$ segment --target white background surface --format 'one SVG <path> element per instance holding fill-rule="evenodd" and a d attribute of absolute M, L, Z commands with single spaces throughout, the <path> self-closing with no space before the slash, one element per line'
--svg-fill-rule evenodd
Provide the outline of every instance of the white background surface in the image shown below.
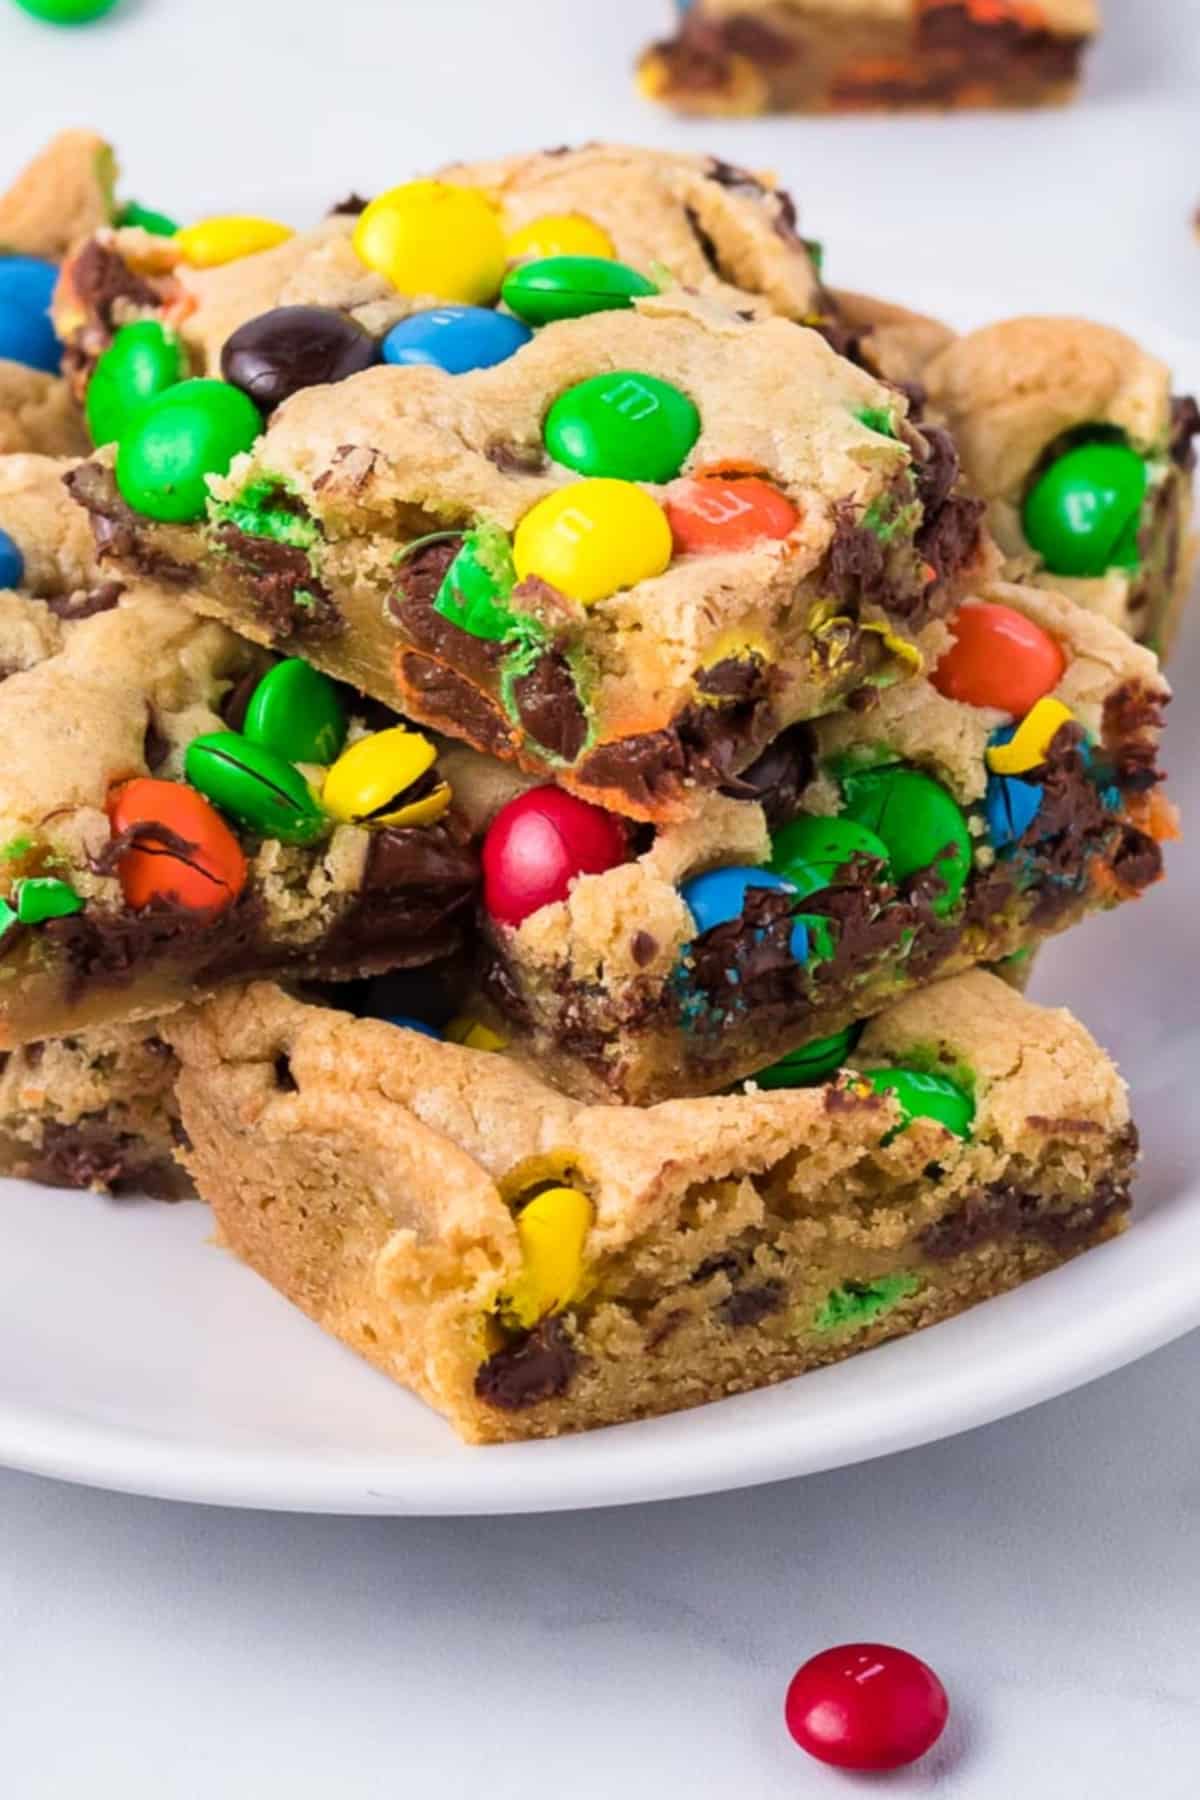
<path fill-rule="evenodd" d="M 20 1799 L 158 1800 L 491 1795 L 787 1796 L 875 1790 L 818 1769 L 789 1747 L 778 1716 L 790 1668 L 812 1650 L 854 1635 L 895 1639 L 930 1657 L 952 1689 L 957 1724 L 930 1761 L 890 1789 L 974 1800 L 1192 1800 L 1200 1738 L 1200 1567 L 1195 1526 L 1200 1507 L 1199 1339 L 1193 1338 L 1100 1385 L 979 1433 L 889 1461 L 746 1494 L 620 1512 L 484 1522 L 291 1519 L 167 1507 L 0 1475 L 0 1791 Z M 832 279 L 916 299 L 949 288 L 994 293 L 997 311 L 1068 306 L 1118 320 L 1132 314 L 1200 335 L 1200 252 L 1186 226 L 1200 189 L 1200 0 L 1108 0 L 1113 23 L 1082 110 L 1048 118 L 682 126 L 631 97 L 625 65 L 666 11 L 647 0 L 340 0 L 128 0 L 105 25 L 68 35 L 34 24 L 0 0 L 0 172 L 12 169 L 58 125 L 92 122 L 119 142 L 128 192 L 183 219 L 213 210 L 260 210 L 302 223 L 354 184 L 368 193 L 446 157 L 605 135 L 707 148 L 784 173 L 800 201 L 805 230 L 828 239 Z"/>

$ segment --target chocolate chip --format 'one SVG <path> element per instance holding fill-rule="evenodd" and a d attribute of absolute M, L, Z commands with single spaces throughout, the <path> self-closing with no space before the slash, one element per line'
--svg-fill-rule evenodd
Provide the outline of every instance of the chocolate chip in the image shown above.
<path fill-rule="evenodd" d="M 75 590 L 69 595 L 47 597 L 44 602 L 48 610 L 64 621 L 75 622 L 109 611 L 117 605 L 125 590 L 125 584 L 117 579 L 103 582 L 88 590 Z"/>
<path fill-rule="evenodd" d="M 754 1287 L 736 1289 L 716 1309 L 722 1322 L 734 1328 L 753 1326 L 782 1308 L 786 1298 L 786 1287 L 782 1281 L 771 1280 Z"/>
<path fill-rule="evenodd" d="M 160 730 L 154 713 L 151 709 L 144 735 L 143 748 L 143 756 L 147 769 L 152 773 L 160 769 L 166 760 L 171 748 L 170 741 Z"/>
<path fill-rule="evenodd" d="M 353 191 L 349 195 L 329 208 L 329 216 L 360 216 L 371 202 Z"/>
<path fill-rule="evenodd" d="M 731 798 L 754 801 L 763 806 L 769 830 L 776 831 L 799 811 L 800 796 L 813 777 L 815 769 L 815 748 L 813 732 L 807 724 L 799 723 L 779 734 L 752 763 L 723 785 L 720 791 Z"/>
<path fill-rule="evenodd" d="M 659 949 L 658 940 L 649 932 L 639 929 L 633 936 L 630 943 L 631 956 L 638 967 L 644 968 L 653 960 Z"/>
<path fill-rule="evenodd" d="M 548 1317 L 532 1330 L 487 1359 L 476 1372 L 474 1391 L 480 1401 L 504 1411 L 516 1411 L 565 1394 L 579 1365 L 579 1358 L 566 1328 L 558 1318 Z"/>

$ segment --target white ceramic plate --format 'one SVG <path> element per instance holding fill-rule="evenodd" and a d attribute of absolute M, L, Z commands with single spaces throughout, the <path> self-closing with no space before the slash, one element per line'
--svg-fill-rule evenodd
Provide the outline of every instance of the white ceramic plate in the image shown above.
<path fill-rule="evenodd" d="M 209 1220 L 202 1206 L 101 1200 L 7 1181 L 0 1188 L 0 1461 L 27 1470 L 130 1491 L 207 1502 L 316 1511 L 398 1514 L 532 1511 L 638 1501 L 749 1485 L 868 1459 L 992 1420 L 1104 1374 L 1200 1324 L 1200 1005 L 1197 1001 L 1199 853 L 1194 839 L 1171 853 L 1171 880 L 1134 907 L 1090 922 L 1048 948 L 1038 965 L 1035 997 L 1073 1007 L 1118 1057 L 1132 1085 L 1146 1150 L 1134 1230 L 1061 1271 L 929 1331 L 787 1384 L 680 1415 L 553 1443 L 473 1450 L 460 1446 L 440 1419 L 325 1337 L 256 1278 L 208 1243 Z M 1173 673 L 1178 692 L 1169 744 L 1175 796 L 1190 818 L 1200 781 L 1200 618 L 1193 618 Z M 1171 359 L 1180 385 L 1200 390 L 1200 345 L 1171 341 L 1145 321 L 1120 320 Z M 987 316 L 985 307 L 954 307 L 960 321 Z"/>

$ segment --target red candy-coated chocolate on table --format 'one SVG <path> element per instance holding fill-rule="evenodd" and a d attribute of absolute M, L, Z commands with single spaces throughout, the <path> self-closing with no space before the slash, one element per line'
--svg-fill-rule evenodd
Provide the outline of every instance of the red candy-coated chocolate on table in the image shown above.
<path fill-rule="evenodd" d="M 625 861 L 629 852 L 624 826 L 615 816 L 556 787 L 546 786 L 518 795 L 498 812 L 489 828 L 482 847 L 484 901 L 489 914 L 499 922 L 515 926 L 541 907 L 566 898 L 572 879 L 582 874 L 599 874 Z"/>
<path fill-rule="evenodd" d="M 135 778 L 112 792 L 107 810 L 115 837 L 137 827 L 137 834 L 118 862 L 116 871 L 127 903 L 136 910 L 160 899 L 196 911 L 220 910 L 234 901 L 244 888 L 248 873 L 245 858 L 235 837 L 207 800 L 194 790 L 179 783 L 153 778 Z"/>
<path fill-rule="evenodd" d="M 800 518 L 797 509 L 785 495 L 761 477 L 715 474 L 680 480 L 667 492 L 665 507 L 676 554 L 741 550 L 763 539 L 786 538 Z"/>
<path fill-rule="evenodd" d="M 1022 719 L 1037 702 L 1057 686 L 1065 670 L 1065 658 L 1058 644 L 1043 628 L 1014 609 L 997 603 L 971 602 L 963 605 L 948 623 L 955 641 L 933 670 L 931 682 L 945 697 L 980 707 L 992 707 Z"/>
<path fill-rule="evenodd" d="M 785 1706 L 786 1723 L 795 1743 L 821 1761 L 850 1770 L 887 1770 L 907 1765 L 926 1753 L 943 1733 L 950 1708 L 942 1682 L 924 1662 L 903 1650 L 882 1644 L 860 1643 L 835 1647 L 817 1654 L 798 1669 L 789 1686 Z"/>

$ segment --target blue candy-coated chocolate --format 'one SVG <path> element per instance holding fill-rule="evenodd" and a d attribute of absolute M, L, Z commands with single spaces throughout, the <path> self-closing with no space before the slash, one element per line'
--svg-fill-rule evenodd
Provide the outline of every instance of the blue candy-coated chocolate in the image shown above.
<path fill-rule="evenodd" d="M 20 256 L 0 256 L 0 359 L 13 361 L 46 372 L 56 372 L 60 364 L 62 348 L 49 318 L 49 308 L 57 276 L 55 265 L 38 259 Z"/>
<path fill-rule="evenodd" d="M 696 922 L 698 933 L 704 933 L 716 926 L 738 918 L 744 910 L 748 890 L 762 888 L 794 894 L 796 890 L 792 883 L 759 867 L 734 866 L 709 871 L 685 882 L 680 890 L 681 897 Z M 808 930 L 802 922 L 798 921 L 793 926 L 790 942 L 791 952 L 798 963 L 808 961 Z"/>
<path fill-rule="evenodd" d="M 1015 776 L 989 775 L 985 804 L 990 843 L 998 850 L 1012 846 L 1020 840 L 1033 822 L 1043 802 L 1044 788 Z"/>
<path fill-rule="evenodd" d="M 395 325 L 382 340 L 382 359 L 389 364 L 435 366 L 453 375 L 501 364 L 532 338 L 532 330 L 515 317 L 486 308 L 456 304 L 448 304 L 410 315 Z"/>
<path fill-rule="evenodd" d="M 442 1033 L 423 1021 L 404 1015 L 391 1015 L 386 1018 L 385 1022 L 397 1027 L 417 1032 L 437 1041 L 442 1041 Z"/>
<path fill-rule="evenodd" d="M 1007 848 L 1019 841 L 1035 818 L 1042 804 L 1045 792 L 1040 784 L 1029 782 L 1019 777 L 990 774 L 986 790 L 985 807 L 990 842 L 997 849 Z M 990 735 L 989 746 L 999 746 L 1011 741 L 1017 729 L 1015 725 L 999 727 Z"/>
<path fill-rule="evenodd" d="M 0 589 L 14 589 L 20 586 L 24 574 L 24 564 L 23 557 L 17 545 L 8 533 L 0 527 Z"/>

